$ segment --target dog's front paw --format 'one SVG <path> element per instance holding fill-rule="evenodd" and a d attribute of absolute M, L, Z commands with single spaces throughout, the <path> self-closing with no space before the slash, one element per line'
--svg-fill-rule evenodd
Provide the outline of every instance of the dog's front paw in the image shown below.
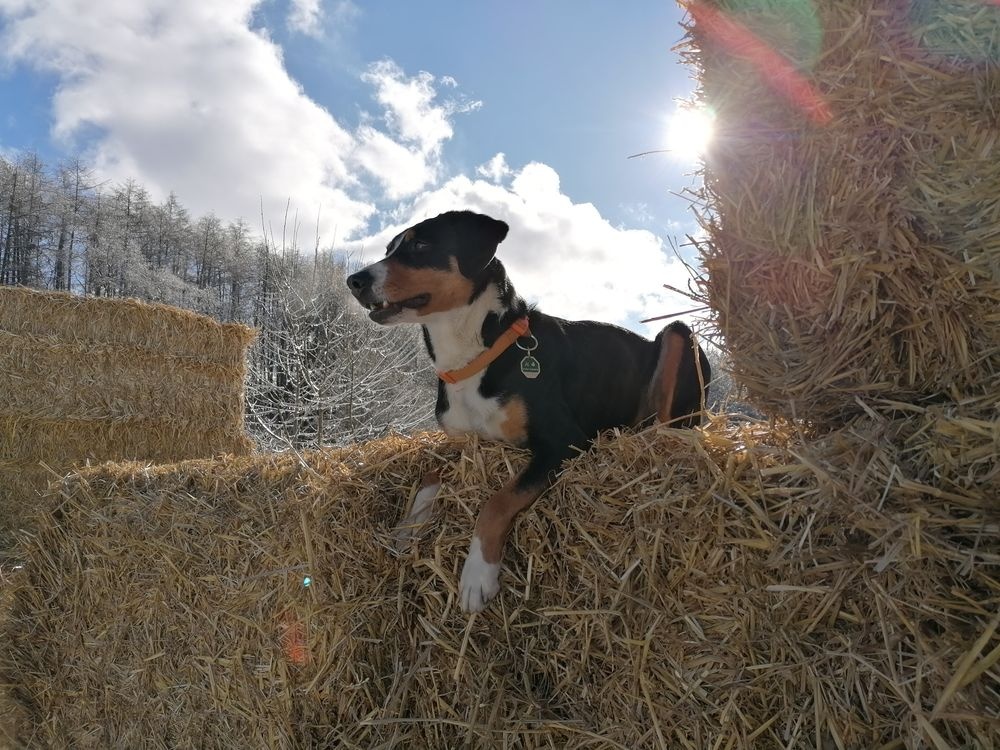
<path fill-rule="evenodd" d="M 410 512 L 392 532 L 392 548 L 399 555 L 407 554 L 417 542 L 422 528 L 429 518 L 433 508 L 433 502 L 440 490 L 441 483 L 436 472 L 432 472 L 425 475 L 420 488 L 416 494 Z"/>
<path fill-rule="evenodd" d="M 412 550 L 418 539 L 418 536 L 415 529 L 404 521 L 404 523 L 394 529 L 391 534 L 392 550 L 396 555 L 406 555 Z"/>
<path fill-rule="evenodd" d="M 482 611 L 490 600 L 494 598 L 500 589 L 499 579 L 500 563 L 488 563 L 483 557 L 480 540 L 477 535 L 473 540 L 461 574 L 460 585 L 461 604 L 463 611 L 471 613 Z"/>

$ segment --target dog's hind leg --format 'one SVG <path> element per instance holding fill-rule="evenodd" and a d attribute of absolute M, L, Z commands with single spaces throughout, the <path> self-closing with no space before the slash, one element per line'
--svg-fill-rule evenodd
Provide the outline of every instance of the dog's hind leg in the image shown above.
<path fill-rule="evenodd" d="M 655 410 L 657 421 L 677 427 L 691 427 L 700 423 L 704 402 L 707 398 L 711 371 L 707 358 L 696 342 L 690 329 L 678 320 L 664 328 L 656 339 L 659 349 L 657 364 L 650 387 L 651 400 Z"/>
<path fill-rule="evenodd" d="M 441 483 L 438 473 L 433 471 L 425 474 L 415 495 L 408 513 L 392 533 L 393 545 L 396 552 L 401 554 L 409 551 L 424 525 L 430 517 L 435 499 L 441 488 Z"/>

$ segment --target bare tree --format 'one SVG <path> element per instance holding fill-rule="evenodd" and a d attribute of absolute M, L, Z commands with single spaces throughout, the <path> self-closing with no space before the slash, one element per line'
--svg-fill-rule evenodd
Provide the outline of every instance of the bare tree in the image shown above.
<path fill-rule="evenodd" d="M 36 154 L 24 154 L 13 164 L 5 162 L 0 173 L 0 184 L 4 188 L 3 214 L 0 214 L 0 284 L 39 285 L 43 283 L 43 255 L 46 239 L 43 218 L 46 214 L 45 192 L 48 186 L 48 177 L 41 161 Z"/>
<path fill-rule="evenodd" d="M 58 236 L 52 266 L 52 288 L 59 290 L 72 290 L 74 286 L 74 275 L 75 251 L 77 232 L 80 227 L 80 214 L 86 195 L 94 188 L 92 176 L 79 159 L 74 159 L 61 165 L 57 171 L 58 188 L 53 198 L 53 204 L 58 225 Z"/>
<path fill-rule="evenodd" d="M 406 328 L 386 328 L 373 325 L 346 294 L 347 263 L 327 255 L 314 258 L 308 270 L 296 263 L 287 270 L 255 348 L 248 391 L 250 418 L 254 431 L 272 445 L 317 445 L 340 444 L 374 437 L 393 430 L 406 432 L 431 426 L 433 413 L 434 379 L 417 332 Z"/>

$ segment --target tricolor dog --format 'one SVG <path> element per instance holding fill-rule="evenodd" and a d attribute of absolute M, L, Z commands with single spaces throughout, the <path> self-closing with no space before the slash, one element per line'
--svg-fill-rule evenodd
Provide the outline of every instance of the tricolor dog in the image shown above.
<path fill-rule="evenodd" d="M 436 417 L 448 434 L 471 433 L 529 448 L 532 456 L 526 468 L 482 505 L 460 579 L 461 605 L 465 611 L 478 612 L 498 593 L 500 565 L 506 538 L 517 514 L 529 506 L 549 485 L 562 462 L 590 444 L 600 431 L 619 426 L 637 426 L 654 420 L 685 428 L 699 424 L 711 374 L 708 360 L 683 322 L 671 323 L 652 342 L 623 328 L 594 322 L 568 321 L 541 313 L 517 295 L 495 253 L 509 231 L 507 223 L 468 211 L 452 211 L 418 223 L 398 235 L 388 244 L 386 257 L 348 277 L 347 285 L 375 322 L 384 325 L 414 323 L 422 325 L 427 350 L 439 375 Z M 436 475 L 428 476 L 396 534 L 397 543 L 406 545 L 411 530 L 425 522 L 440 485 Z"/>

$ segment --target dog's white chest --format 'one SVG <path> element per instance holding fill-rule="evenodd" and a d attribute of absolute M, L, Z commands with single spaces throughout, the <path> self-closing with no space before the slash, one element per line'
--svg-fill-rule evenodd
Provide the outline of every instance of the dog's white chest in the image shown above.
<path fill-rule="evenodd" d="M 483 398 L 479 392 L 479 385 L 482 378 L 482 373 L 459 383 L 446 385 L 445 388 L 448 399 L 448 408 L 438 418 L 443 430 L 450 435 L 457 435 L 473 433 L 490 439 L 503 440 L 507 437 L 502 428 L 506 415 L 497 398 Z"/>

